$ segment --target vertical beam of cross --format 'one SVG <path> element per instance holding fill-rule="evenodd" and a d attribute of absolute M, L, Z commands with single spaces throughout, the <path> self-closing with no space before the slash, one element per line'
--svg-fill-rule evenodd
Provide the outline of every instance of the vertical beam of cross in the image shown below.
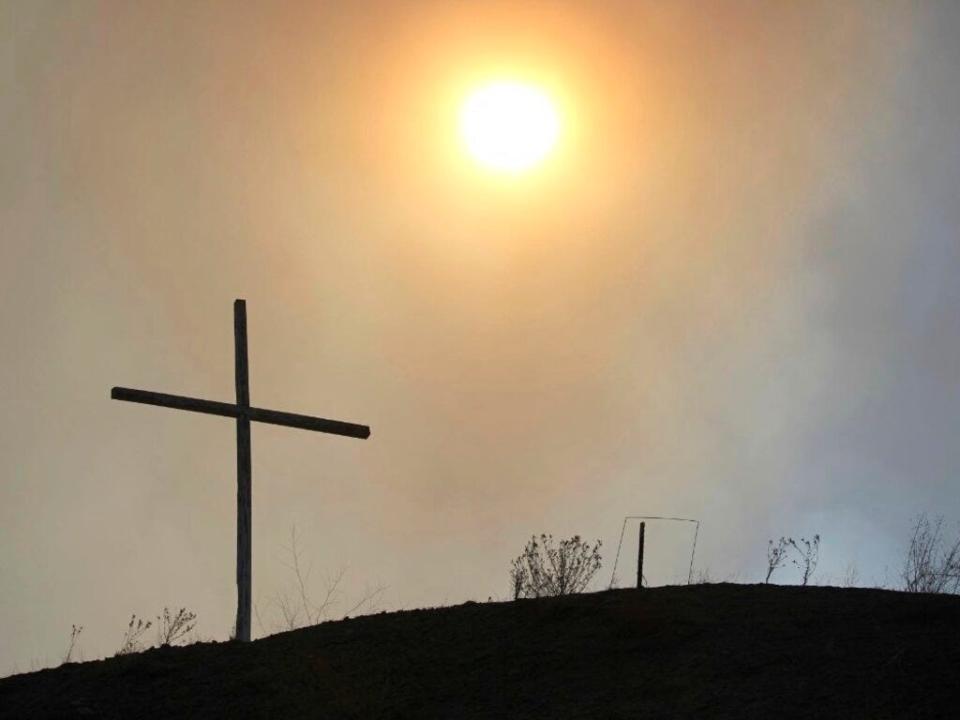
<path fill-rule="evenodd" d="M 236 639 L 245 642 L 250 641 L 251 619 L 252 572 L 252 485 L 249 380 L 245 300 L 237 299 L 234 304 L 235 366 L 237 422 L 237 579 L 238 601 L 235 632 Z"/>

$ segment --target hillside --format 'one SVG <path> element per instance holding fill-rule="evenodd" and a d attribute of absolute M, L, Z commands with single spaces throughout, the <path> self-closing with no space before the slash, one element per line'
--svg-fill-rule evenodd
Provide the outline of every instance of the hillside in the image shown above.
<path fill-rule="evenodd" d="M 0 718 L 282 718 L 935 718 L 960 716 L 960 598 L 875 590 L 721 584 L 636 590 L 618 590 L 578 596 L 503 603 L 470 603 L 454 607 L 391 613 L 327 623 L 246 644 L 207 643 L 61 667 L 0 680 Z"/>

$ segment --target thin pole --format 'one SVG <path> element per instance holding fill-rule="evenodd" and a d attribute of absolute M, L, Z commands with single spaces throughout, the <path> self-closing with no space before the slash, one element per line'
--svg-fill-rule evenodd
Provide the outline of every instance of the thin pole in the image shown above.
<path fill-rule="evenodd" d="M 637 575 L 637 588 L 640 589 L 643 585 L 643 559 L 644 551 L 645 529 L 645 522 L 641 522 L 639 530 L 638 558 Z"/>
<path fill-rule="evenodd" d="M 692 573 L 697 540 L 699 530 L 700 522 L 696 520 L 696 525 L 691 554 L 688 576 L 688 586 L 692 581 Z"/>
<path fill-rule="evenodd" d="M 249 409 L 250 403 L 245 300 L 237 299 L 234 305 L 236 399 L 237 405 L 237 581 L 238 603 L 236 621 L 236 640 L 243 642 L 250 642 L 252 581 L 252 494 L 251 445 Z"/>

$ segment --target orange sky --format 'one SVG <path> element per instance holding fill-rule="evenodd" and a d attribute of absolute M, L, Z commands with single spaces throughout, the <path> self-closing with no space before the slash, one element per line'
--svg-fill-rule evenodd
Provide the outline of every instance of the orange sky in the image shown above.
<path fill-rule="evenodd" d="M 248 299 L 252 399 L 257 405 L 369 423 L 374 437 L 363 443 L 270 427 L 254 428 L 254 595 L 265 608 L 285 583 L 281 547 L 295 522 L 318 574 L 349 566 L 349 595 L 368 582 L 387 584 L 386 609 L 504 596 L 509 562 L 531 532 L 604 538 L 606 582 L 624 513 L 671 514 L 703 518 L 702 565 L 717 575 L 756 579 L 768 537 L 821 533 L 826 574 L 856 560 L 878 583 L 915 511 L 960 508 L 960 496 L 947 485 L 960 463 L 946 432 L 960 417 L 955 375 L 960 329 L 945 307 L 956 307 L 956 129 L 957 13 L 947 6 L 910 10 L 893 3 L 483 3 L 243 4 L 39 3 L 0 1 L 0 283 L 4 418 L 0 422 L 0 670 L 58 653 L 72 622 L 85 624 L 88 657 L 113 651 L 129 615 L 185 605 L 199 612 L 201 634 L 224 638 L 233 616 L 233 427 L 226 421 L 109 402 L 109 387 L 121 385 L 227 400 L 233 396 L 231 300 Z M 513 75 L 548 87 L 568 119 L 558 151 L 536 172 L 508 181 L 477 171 L 458 143 L 455 115 L 466 91 L 492 76 Z M 686 535 L 659 528 L 647 541 L 655 582 L 685 578 Z"/>

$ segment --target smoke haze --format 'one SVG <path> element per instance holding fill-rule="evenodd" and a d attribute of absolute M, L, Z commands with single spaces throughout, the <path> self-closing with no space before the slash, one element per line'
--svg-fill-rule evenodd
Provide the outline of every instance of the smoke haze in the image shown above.
<path fill-rule="evenodd" d="M 768 538 L 822 534 L 821 580 L 856 562 L 864 583 L 895 582 L 912 517 L 923 510 L 960 521 L 960 381 L 960 84 L 960 8 L 952 4 L 700 2 L 680 3 L 354 3 L 137 4 L 0 1 L 0 394 L 0 673 L 59 658 L 73 622 L 86 626 L 81 644 L 87 659 L 116 651 L 129 616 L 185 605 L 198 613 L 201 635 L 225 639 L 235 614 L 235 429 L 228 420 L 109 401 L 111 385 L 233 401 L 232 300 L 248 300 L 251 401 L 260 406 L 370 424 L 368 442 L 255 424 L 253 431 L 254 599 L 264 614 L 289 579 L 282 550 L 296 524 L 318 586 L 325 573 L 348 567 L 344 602 L 372 583 L 388 586 L 379 606 L 390 609 L 506 597 L 508 564 L 534 531 L 604 539 L 605 565 L 596 587 L 607 583 L 624 514 L 665 514 L 702 519 L 696 566 L 718 579 L 762 580 Z M 503 183 L 475 170 L 456 141 L 456 105 L 472 84 L 508 71 L 542 82 L 559 100 L 566 122 L 557 155 L 532 176 Z M 656 584 L 686 580 L 689 527 L 647 526 L 648 578 Z M 617 575 L 631 578 L 635 540 L 625 543 Z"/>

